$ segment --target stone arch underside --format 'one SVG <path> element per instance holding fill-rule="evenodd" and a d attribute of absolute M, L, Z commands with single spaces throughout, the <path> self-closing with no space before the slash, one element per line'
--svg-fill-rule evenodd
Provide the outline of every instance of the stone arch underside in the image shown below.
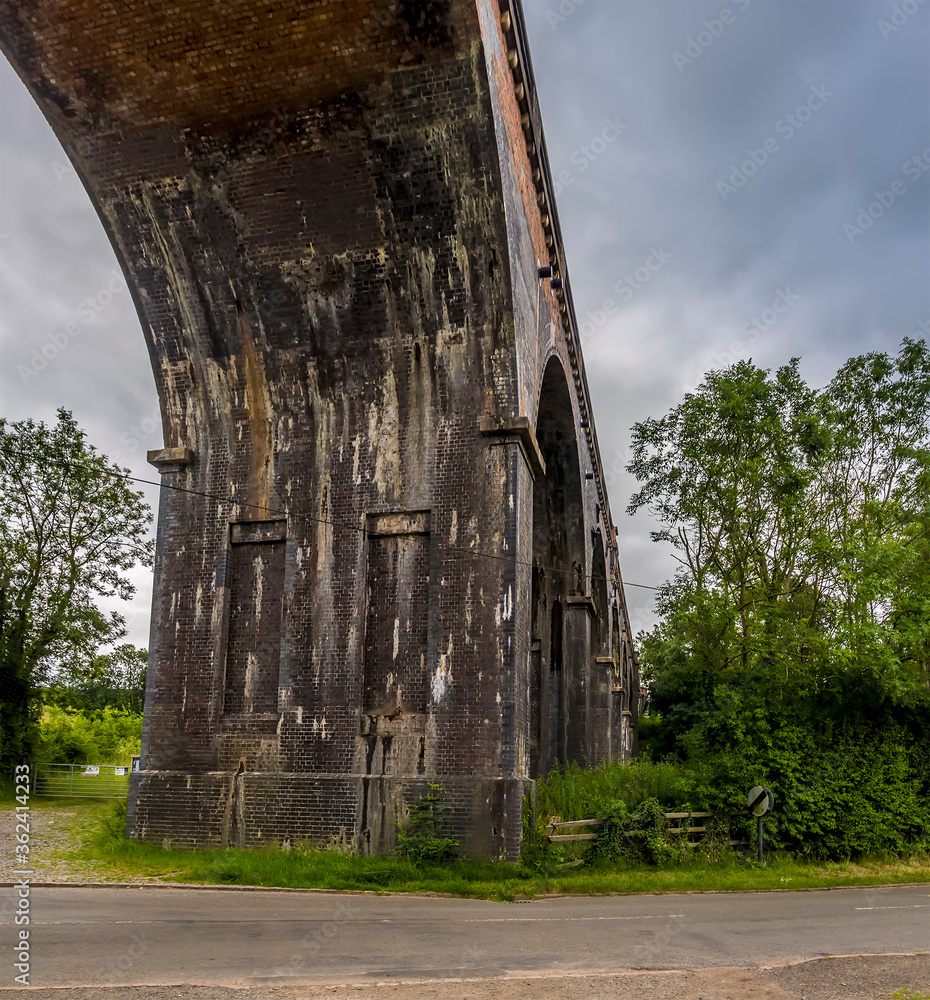
<path fill-rule="evenodd" d="M 584 762 L 586 755 L 586 704 L 591 638 L 590 604 L 586 598 L 587 570 L 583 481 L 579 462 L 576 423 L 568 384 L 560 361 L 555 356 L 548 361 L 542 381 L 536 419 L 536 435 L 546 472 L 535 480 L 533 495 L 533 554 L 532 643 L 534 663 L 531 678 L 531 775 L 535 777 L 570 761 Z"/>
<path fill-rule="evenodd" d="M 195 0 L 183 4 L 137 3 L 130 19 L 103 3 L 0 0 L 0 42 L 73 160 L 122 263 L 148 344 L 163 414 L 165 447 L 151 456 L 162 477 L 142 773 L 132 778 L 130 830 L 153 842 L 266 846 L 347 836 L 373 852 L 391 847 L 396 822 L 437 777 L 448 791 L 451 827 L 468 852 L 513 858 L 519 850 L 528 777 L 562 761 L 591 758 L 590 669 L 596 634 L 572 386 L 556 362 L 546 370 L 536 430 L 546 473 L 532 482 L 524 438 L 497 431 L 522 418 L 514 347 L 511 267 L 520 265 L 534 281 L 536 260 L 510 261 L 499 164 L 483 32 L 501 18 L 479 20 L 474 1 L 300 0 L 273 8 Z M 536 749 L 522 708 L 536 683 Z M 527 587 L 516 554 L 532 548 L 533 584 Z M 533 509 L 532 543 L 514 511 Z"/>

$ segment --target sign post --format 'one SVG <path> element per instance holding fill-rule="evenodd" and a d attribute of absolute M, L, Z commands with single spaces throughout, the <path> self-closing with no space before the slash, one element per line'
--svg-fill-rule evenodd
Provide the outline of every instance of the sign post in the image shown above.
<path fill-rule="evenodd" d="M 763 816 L 772 809 L 774 802 L 774 797 L 771 790 L 763 786 L 754 786 L 748 793 L 747 800 L 750 810 L 757 819 L 757 855 L 759 863 L 764 863 L 763 846 Z"/>

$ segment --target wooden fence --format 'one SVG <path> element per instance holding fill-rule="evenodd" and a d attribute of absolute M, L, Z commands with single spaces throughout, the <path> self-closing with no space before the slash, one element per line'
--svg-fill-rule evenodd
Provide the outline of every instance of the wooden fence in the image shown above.
<path fill-rule="evenodd" d="M 604 819 L 588 819 L 563 822 L 559 816 L 552 816 L 547 828 L 547 841 L 552 842 L 594 841 L 598 834 L 594 832 L 563 833 L 557 832 L 566 829 L 594 828 L 603 824 Z M 680 820 L 707 819 L 714 815 L 710 812 L 671 812 L 663 814 L 667 820 Z M 668 828 L 669 834 L 692 836 L 706 833 L 706 825 L 694 825 L 682 826 Z M 748 841 L 729 840 L 730 847 L 748 845 Z M 685 845 L 691 849 L 700 846 L 700 842 L 688 840 Z M 630 837 L 635 836 L 641 831 L 624 831 L 624 835 Z M 735 816 L 749 815 L 747 810 L 731 814 Z"/>

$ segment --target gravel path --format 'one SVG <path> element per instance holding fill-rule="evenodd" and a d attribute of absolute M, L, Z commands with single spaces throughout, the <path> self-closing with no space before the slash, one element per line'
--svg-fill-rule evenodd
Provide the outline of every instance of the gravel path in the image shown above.
<path fill-rule="evenodd" d="M 115 874 L 111 867 L 69 856 L 79 845 L 88 826 L 97 824 L 84 808 L 36 805 L 33 799 L 29 810 L 32 881 L 70 883 L 128 880 L 123 875 Z M 13 871 L 18 865 L 13 852 L 15 828 L 17 821 L 13 803 L 4 803 L 0 810 L 0 882 L 16 881 Z"/>
<path fill-rule="evenodd" d="M 765 970 L 717 969 L 688 972 L 610 974 L 593 976 L 554 976 L 432 981 L 310 987 L 257 987 L 240 989 L 184 986 L 59 989 L 28 988 L 29 995 L 40 1000 L 240 1000 L 456 1000 L 656 1000 L 889 1000 L 896 991 L 903 990 L 926 997 L 930 994 L 930 956 L 830 959 Z M 0 996 L 22 991 L 0 988 Z"/>

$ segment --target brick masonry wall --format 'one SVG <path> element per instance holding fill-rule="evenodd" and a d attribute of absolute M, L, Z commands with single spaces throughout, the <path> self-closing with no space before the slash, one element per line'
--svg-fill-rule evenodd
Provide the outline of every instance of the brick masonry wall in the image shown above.
<path fill-rule="evenodd" d="M 141 773 L 132 779 L 130 829 L 141 838 L 184 845 L 326 838 L 344 828 L 374 851 L 390 847 L 395 823 L 426 779 L 441 775 L 463 843 L 511 858 L 519 849 L 523 790 L 541 756 L 529 691 L 551 667 L 547 651 L 534 654 L 556 598 L 587 597 L 598 574 L 613 581 L 592 613 L 605 620 L 620 604 L 617 575 L 595 562 L 591 528 L 610 538 L 607 512 L 584 476 L 597 456 L 584 432 L 584 377 L 561 299 L 535 273 L 553 252 L 551 227 L 540 208 L 524 117 L 508 55 L 514 38 L 494 0 L 361 0 L 135 3 L 131 19 L 114 0 L 0 2 L 0 40 L 84 179 L 127 276 L 152 357 L 168 450 L 155 458 L 163 474 Z M 590 674 L 597 644 L 589 624 L 567 630 L 567 680 L 544 699 L 563 699 L 558 753 L 585 761 L 592 755 Z M 541 539 L 534 509 L 572 510 L 571 543 L 554 519 Z M 534 636 L 531 561 L 548 568 Z M 540 403 L 544 376 L 563 387 L 547 408 Z M 542 471 L 534 428 L 551 467 Z M 629 745 L 604 732 L 599 745 Z M 610 708 L 598 726 L 615 726 Z"/>

